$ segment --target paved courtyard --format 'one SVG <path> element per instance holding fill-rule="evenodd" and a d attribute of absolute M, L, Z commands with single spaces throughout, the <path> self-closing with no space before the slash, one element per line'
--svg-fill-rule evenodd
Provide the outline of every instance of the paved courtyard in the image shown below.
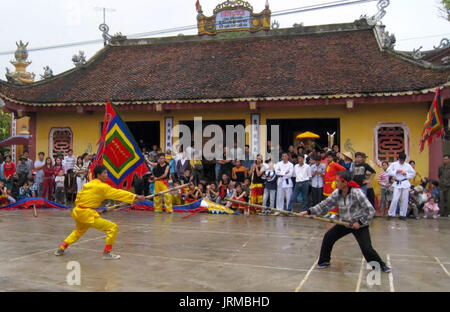
<path fill-rule="evenodd" d="M 371 225 L 372 242 L 379 255 L 394 269 L 391 274 L 381 273 L 379 283 L 367 268 L 356 241 L 351 234 L 335 244 L 330 268 L 319 270 L 315 267 L 324 233 L 332 225 L 313 220 L 290 217 L 196 214 L 185 219 L 182 213 L 172 215 L 138 212 L 116 211 L 105 216 L 120 226 L 114 250 L 123 257 L 116 261 L 101 261 L 101 255 L 104 245 L 104 234 L 91 228 L 78 243 L 71 246 L 64 257 L 53 256 L 54 250 L 73 229 L 74 224 L 69 211 L 38 211 L 37 219 L 29 209 L 24 211 L 0 211 L 0 291 L 124 291 L 227 292 L 232 291 L 295 292 L 337 291 L 352 292 L 387 292 L 394 291 L 433 292 L 450 290 L 450 219 L 401 221 L 376 218 Z M 71 272 L 66 265 L 71 261 L 79 262 L 81 270 L 81 285 L 67 285 L 66 276 Z M 380 285 L 368 285 L 367 274 L 370 280 Z"/>

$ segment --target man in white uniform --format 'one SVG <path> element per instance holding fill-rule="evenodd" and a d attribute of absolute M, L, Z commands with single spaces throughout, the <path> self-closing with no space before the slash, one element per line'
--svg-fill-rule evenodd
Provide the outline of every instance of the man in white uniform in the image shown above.
<path fill-rule="evenodd" d="M 293 184 L 292 178 L 293 174 L 293 164 L 288 161 L 289 158 L 287 153 L 282 153 L 282 161 L 278 162 L 275 167 L 275 172 L 278 177 L 277 184 L 277 192 L 276 209 L 283 210 L 287 210 L 290 200 L 292 192 Z M 283 208 L 286 199 L 286 209 Z M 276 213 L 277 216 L 280 213 Z"/>
<path fill-rule="evenodd" d="M 400 200 L 400 219 L 405 221 L 407 212 L 410 188 L 411 184 L 410 184 L 409 180 L 415 177 L 416 173 L 412 166 L 405 162 L 406 156 L 403 152 L 398 155 L 399 160 L 391 164 L 388 168 L 386 172 L 388 175 L 394 177 L 395 180 L 393 184 L 394 191 L 392 200 L 388 214 L 388 218 L 395 216 L 396 211 L 399 200 Z"/>

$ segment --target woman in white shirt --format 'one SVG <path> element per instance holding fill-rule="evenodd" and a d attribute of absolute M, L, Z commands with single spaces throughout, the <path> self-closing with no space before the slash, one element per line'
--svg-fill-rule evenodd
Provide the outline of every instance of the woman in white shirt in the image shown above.
<path fill-rule="evenodd" d="M 73 169 L 76 176 L 77 189 L 77 193 L 79 193 L 86 182 L 87 169 L 84 164 L 83 159 L 80 155 L 78 158 L 77 156 L 77 162 Z"/>

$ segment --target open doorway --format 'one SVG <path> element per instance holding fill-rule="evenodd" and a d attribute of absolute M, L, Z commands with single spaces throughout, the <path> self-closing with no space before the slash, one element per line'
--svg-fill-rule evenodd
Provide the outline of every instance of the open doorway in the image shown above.
<path fill-rule="evenodd" d="M 160 121 L 139 121 L 137 122 L 126 122 L 127 126 L 131 132 L 142 151 L 145 148 L 148 152 L 154 144 L 160 147 Z"/>
<path fill-rule="evenodd" d="M 245 128 L 245 119 L 241 120 L 202 120 L 202 132 L 206 126 L 211 125 L 218 125 L 222 129 L 223 133 L 223 141 L 226 145 L 226 125 L 230 125 L 234 126 L 241 125 Z M 215 160 L 209 160 L 203 159 L 203 165 L 204 169 L 205 177 L 208 181 L 213 181 L 216 179 L 215 174 Z M 194 127 L 194 120 L 189 120 L 187 121 L 179 121 L 179 124 L 183 124 L 190 128 L 192 136 L 193 141 Z M 207 141 L 212 138 L 203 138 L 203 146 Z M 234 139 L 236 143 L 236 134 Z"/>
<path fill-rule="evenodd" d="M 290 144 L 296 146 L 298 140 L 295 139 L 297 135 L 303 132 L 308 131 L 312 132 L 320 136 L 316 141 L 322 148 L 328 146 L 328 139 L 327 132 L 331 134 L 335 131 L 334 144 L 338 144 L 340 147 L 340 120 L 337 118 L 324 118 L 320 119 L 267 119 L 267 125 L 269 134 L 267 140 L 271 140 L 270 125 L 279 125 L 280 137 L 279 142 L 283 150 L 287 151 Z"/>
<path fill-rule="evenodd" d="M 143 149 L 144 147 L 147 151 L 151 150 L 152 145 L 160 146 L 160 121 L 139 121 L 137 122 L 125 122 L 136 142 L 140 147 L 142 152 L 144 152 Z M 100 131 L 99 135 L 100 135 L 103 127 L 103 122 L 100 122 Z"/>

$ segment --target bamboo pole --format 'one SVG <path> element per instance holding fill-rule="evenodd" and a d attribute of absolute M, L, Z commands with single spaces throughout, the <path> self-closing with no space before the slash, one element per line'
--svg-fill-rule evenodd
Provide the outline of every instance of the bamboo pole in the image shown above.
<path fill-rule="evenodd" d="M 167 193 L 190 186 L 193 183 L 191 182 L 186 184 L 185 184 L 175 187 L 169 189 L 164 191 L 159 192 L 155 194 L 149 195 L 145 197 L 146 200 L 154 198 L 154 197 L 163 195 Z M 106 208 L 108 209 L 101 212 L 102 213 L 109 212 L 116 209 L 123 208 L 129 206 L 133 205 L 132 204 L 123 203 L 116 205 L 114 205 Z"/>
<path fill-rule="evenodd" d="M 224 200 L 234 203 L 238 204 L 251 206 L 254 207 L 281 213 L 287 215 L 297 216 L 305 218 L 313 219 L 319 221 L 337 224 L 342 225 L 347 227 L 351 227 L 350 223 L 335 219 L 331 219 L 312 215 L 302 215 L 299 213 L 291 212 L 283 210 L 280 210 L 261 205 L 255 204 L 251 204 L 240 201 L 238 201 L 231 199 L 227 198 Z"/>

